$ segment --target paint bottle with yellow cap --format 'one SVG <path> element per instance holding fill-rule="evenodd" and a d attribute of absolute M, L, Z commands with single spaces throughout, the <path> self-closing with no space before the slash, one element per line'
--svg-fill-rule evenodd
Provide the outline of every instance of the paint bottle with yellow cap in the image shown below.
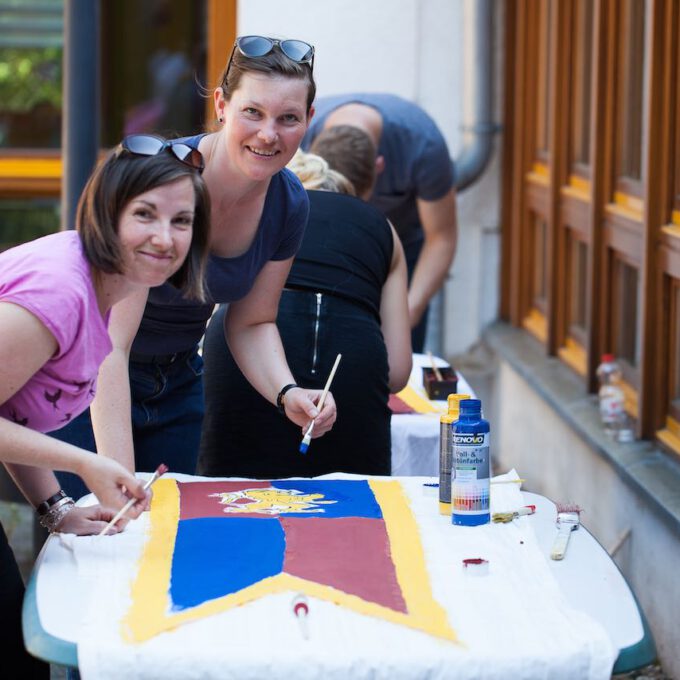
<path fill-rule="evenodd" d="M 440 419 L 440 446 L 439 469 L 439 510 L 442 515 L 451 516 L 451 510 L 452 458 L 453 454 L 452 425 L 459 417 L 459 404 L 461 400 L 472 398 L 467 394 L 450 394 L 448 398 L 448 412 L 442 415 Z"/>

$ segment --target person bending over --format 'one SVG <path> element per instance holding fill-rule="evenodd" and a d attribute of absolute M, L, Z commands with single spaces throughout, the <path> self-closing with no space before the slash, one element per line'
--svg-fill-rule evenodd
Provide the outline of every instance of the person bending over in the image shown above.
<path fill-rule="evenodd" d="M 346 165 L 353 157 L 347 138 L 338 127 L 349 125 L 361 129 L 372 138 L 377 148 L 376 160 L 377 180 L 369 201 L 381 210 L 394 225 L 405 249 L 409 276 L 409 311 L 414 352 L 422 352 L 425 338 L 428 303 L 444 283 L 455 254 L 457 238 L 456 195 L 453 166 L 444 137 L 430 116 L 415 103 L 391 94 L 359 93 L 321 98 L 315 102 L 317 113 L 303 141 L 303 148 L 324 157 L 333 168 L 344 174 Z"/>

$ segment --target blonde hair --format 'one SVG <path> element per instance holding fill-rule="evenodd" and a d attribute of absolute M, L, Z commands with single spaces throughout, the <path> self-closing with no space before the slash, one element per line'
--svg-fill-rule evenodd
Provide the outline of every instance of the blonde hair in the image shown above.
<path fill-rule="evenodd" d="M 327 162 L 319 156 L 298 150 L 287 166 L 301 181 L 305 189 L 327 191 L 346 194 L 356 196 L 354 185 L 343 175 L 339 172 L 330 168 Z"/>

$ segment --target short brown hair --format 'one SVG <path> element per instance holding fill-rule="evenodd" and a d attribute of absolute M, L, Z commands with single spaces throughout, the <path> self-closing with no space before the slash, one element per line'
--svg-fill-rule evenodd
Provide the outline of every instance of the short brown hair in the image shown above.
<path fill-rule="evenodd" d="M 220 84 L 225 100 L 230 100 L 232 94 L 237 90 L 243 75 L 249 72 L 262 73 L 269 76 L 281 76 L 308 81 L 307 114 L 310 110 L 316 93 L 316 86 L 310 64 L 297 62 L 291 59 L 282 52 L 279 46 L 275 45 L 271 52 L 263 56 L 257 57 L 246 57 L 237 49 L 233 50 L 231 61 L 227 63 L 220 77 Z"/>
<path fill-rule="evenodd" d="M 360 128 L 350 125 L 337 125 L 321 132 L 312 143 L 310 151 L 326 160 L 331 168 L 339 172 L 347 178 L 354 186 L 358 195 L 362 196 L 373 187 L 375 179 L 375 164 L 377 151 L 374 143 L 370 136 Z"/>
<path fill-rule="evenodd" d="M 81 238 L 86 259 L 94 269 L 106 273 L 123 273 L 123 259 L 118 231 L 120 217 L 125 207 L 135 197 L 155 188 L 185 177 L 191 180 L 194 188 L 195 202 L 192 237 L 189 253 L 179 269 L 168 281 L 183 291 L 184 296 L 203 301 L 205 297 L 204 284 L 204 273 L 209 244 L 210 199 L 205 183 L 197 170 L 181 162 L 171 153 L 165 150 L 154 156 L 135 155 L 126 151 L 119 145 L 97 167 L 91 176 L 80 198 L 76 214 L 76 228 Z"/>

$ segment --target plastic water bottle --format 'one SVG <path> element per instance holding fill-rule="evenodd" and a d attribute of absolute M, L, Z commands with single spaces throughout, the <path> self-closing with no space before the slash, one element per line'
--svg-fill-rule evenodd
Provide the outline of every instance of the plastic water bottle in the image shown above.
<path fill-rule="evenodd" d="M 451 495 L 452 523 L 456 525 L 476 526 L 490 522 L 490 484 L 491 468 L 489 444 L 490 423 L 481 417 L 481 401 L 476 399 L 467 399 L 460 402 L 460 418 L 452 425 L 453 445 L 452 488 Z"/>
<path fill-rule="evenodd" d="M 624 408 L 624 392 L 621 385 L 622 375 L 620 367 L 612 354 L 604 354 L 597 369 L 597 374 L 599 382 L 599 406 L 601 419 L 604 431 L 607 436 L 621 442 L 628 442 L 634 440 L 634 435 L 630 420 Z"/>

